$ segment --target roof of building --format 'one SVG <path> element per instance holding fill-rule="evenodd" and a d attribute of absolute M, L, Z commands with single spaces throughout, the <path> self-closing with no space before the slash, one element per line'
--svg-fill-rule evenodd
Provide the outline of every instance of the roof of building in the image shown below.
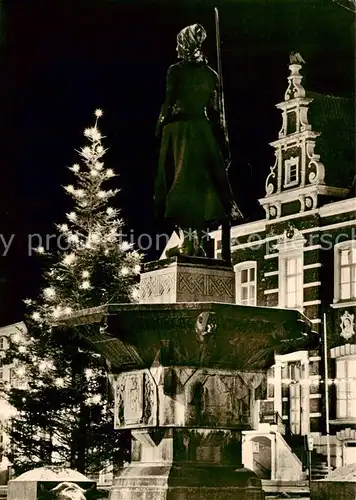
<path fill-rule="evenodd" d="M 0 421 L 2 422 L 7 420 L 13 417 L 17 414 L 17 412 L 16 408 L 11 405 L 4 397 L 0 397 Z"/>
<path fill-rule="evenodd" d="M 27 329 L 26 325 L 23 321 L 11 324 L 0 327 L 0 337 L 6 336 L 7 337 L 15 333 L 19 333 L 23 334 L 27 333 Z"/>
<path fill-rule="evenodd" d="M 323 479 L 323 481 L 334 481 L 338 482 L 343 481 L 349 481 L 356 482 L 356 463 L 353 463 L 336 469 Z"/>
<path fill-rule="evenodd" d="M 312 92 L 307 92 L 307 97 L 313 98 L 312 102 L 309 106 L 308 118 L 313 130 L 322 134 L 316 139 L 316 144 L 315 153 L 320 155 L 320 161 L 325 165 L 325 180 L 327 185 L 345 188 L 351 187 L 356 172 L 355 167 L 356 152 L 355 145 L 355 105 L 353 99 L 340 97 Z"/>
<path fill-rule="evenodd" d="M 37 481 L 60 482 L 70 481 L 79 482 L 89 482 L 88 478 L 79 472 L 72 469 L 59 466 L 49 466 L 45 467 L 41 467 L 33 469 L 22 474 L 12 481 L 22 481 L 20 482 L 29 481 Z"/>

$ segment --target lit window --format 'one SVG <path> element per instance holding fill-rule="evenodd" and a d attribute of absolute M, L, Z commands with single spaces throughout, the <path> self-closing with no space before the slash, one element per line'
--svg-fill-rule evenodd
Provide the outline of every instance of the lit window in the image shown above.
<path fill-rule="evenodd" d="M 354 377 L 356 372 L 356 357 L 344 357 L 336 360 L 336 378 L 335 383 L 336 387 L 337 401 L 336 416 L 340 419 L 351 418 L 356 419 L 356 386 Z"/>
<path fill-rule="evenodd" d="M 293 157 L 285 161 L 285 178 L 284 187 L 290 187 L 298 185 L 299 181 L 299 158 L 297 157 Z"/>
<path fill-rule="evenodd" d="M 14 368 L 10 368 L 10 383 L 14 381 L 18 378 L 17 375 L 16 370 Z"/>
<path fill-rule="evenodd" d="M 275 394 L 275 387 L 273 383 L 269 384 L 268 383 L 267 393 L 267 397 L 273 399 Z"/>
<path fill-rule="evenodd" d="M 334 275 L 335 279 L 334 294 L 334 302 L 345 300 L 352 300 L 356 299 L 356 241 L 347 241 L 335 246 L 335 264 Z"/>
<path fill-rule="evenodd" d="M 290 257 L 285 259 L 286 273 L 285 271 L 286 287 L 286 307 L 299 307 L 301 304 L 300 294 L 301 288 L 302 261 L 301 256 L 296 257 Z"/>
<path fill-rule="evenodd" d="M 301 309 L 303 305 L 304 294 L 303 293 L 303 274 L 304 248 L 306 241 L 301 232 L 290 223 L 287 228 L 279 239 L 274 248 L 279 251 L 279 258 L 278 262 L 279 266 L 279 307 L 290 308 L 296 308 Z"/>
<path fill-rule="evenodd" d="M 281 375 L 282 379 L 289 379 L 290 372 L 289 365 L 286 363 L 282 365 L 281 370 Z"/>
<path fill-rule="evenodd" d="M 281 258 L 281 263 L 280 276 L 281 280 L 280 287 L 280 306 L 288 308 L 298 308 L 302 306 L 303 300 L 303 255 L 292 255 Z"/>
<path fill-rule="evenodd" d="M 300 384 L 296 383 L 291 383 L 289 387 L 290 407 L 290 429 L 293 434 L 301 434 L 301 391 Z"/>
<path fill-rule="evenodd" d="M 253 453 L 259 453 L 260 451 L 260 443 L 253 441 L 252 440 Z"/>
<path fill-rule="evenodd" d="M 300 363 L 296 362 L 289 364 L 290 368 L 290 379 L 294 381 L 295 382 L 299 381 L 301 377 L 301 367 Z"/>
<path fill-rule="evenodd" d="M 247 305 L 252 306 L 256 305 L 256 261 L 249 261 L 247 262 L 243 262 L 236 265 L 234 267 L 236 279 L 236 303 L 240 305 Z"/>

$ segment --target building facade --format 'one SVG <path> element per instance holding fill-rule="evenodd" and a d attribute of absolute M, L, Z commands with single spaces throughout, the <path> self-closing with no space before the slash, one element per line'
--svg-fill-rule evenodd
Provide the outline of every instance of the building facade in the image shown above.
<path fill-rule="evenodd" d="M 265 212 L 265 218 L 231 228 L 231 248 L 236 280 L 236 304 L 297 309 L 310 320 L 319 337 L 319 346 L 313 349 L 275 356 L 275 364 L 269 369 L 267 399 L 260 402 L 260 421 L 256 429 L 245 433 L 245 466 L 253 468 L 263 476 L 278 479 L 297 479 L 303 477 L 306 466 L 307 436 L 313 436 L 315 462 L 326 462 L 333 468 L 356 462 L 356 348 L 355 325 L 356 298 L 356 199 L 352 188 L 355 172 L 355 136 L 352 103 L 346 99 L 306 92 L 302 84 L 301 64 L 290 64 L 287 86 L 283 101 L 276 105 L 282 116 L 282 125 L 276 140 L 270 143 L 275 152 L 275 163 L 270 169 L 265 185 L 266 193 L 259 201 Z M 215 257 L 221 257 L 221 231 L 216 231 L 211 234 L 215 242 Z M 180 243 L 174 234 L 168 244 L 168 249 Z"/>
<path fill-rule="evenodd" d="M 275 356 L 275 365 L 269 370 L 267 399 L 261 402 L 261 424 L 274 414 L 285 426 L 285 438 L 303 462 L 304 458 L 301 450 L 306 449 L 306 436 L 313 435 L 315 452 L 327 457 L 332 468 L 356 462 L 356 361 L 355 320 L 356 298 L 356 199 L 351 189 L 355 171 L 354 138 L 347 100 L 318 94 L 308 94 L 302 86 L 301 65 L 291 64 L 284 101 L 276 105 L 282 114 L 282 126 L 277 139 L 270 144 L 275 150 L 275 162 L 266 180 L 266 195 L 259 201 L 265 212 L 265 219 L 231 228 L 232 255 L 236 278 L 236 299 L 239 304 L 297 309 L 310 319 L 320 338 L 319 349 Z M 216 252 L 219 256 L 220 241 L 216 234 Z"/>

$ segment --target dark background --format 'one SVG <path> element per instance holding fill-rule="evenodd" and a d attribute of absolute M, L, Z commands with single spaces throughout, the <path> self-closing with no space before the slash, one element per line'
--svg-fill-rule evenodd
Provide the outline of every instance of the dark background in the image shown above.
<path fill-rule="evenodd" d="M 13 0 L 0 4 L 1 96 L 0 121 L 0 232 L 4 237 L 15 236 L 7 256 L 0 257 L 0 325 L 22 320 L 24 310 L 21 299 L 37 293 L 41 268 L 36 257 L 29 257 L 27 249 L 28 233 L 55 233 L 53 222 L 62 222 L 72 203 L 61 186 L 73 181 L 71 172 L 65 168 L 79 159 L 74 151 L 84 144 L 83 130 L 92 123 L 94 109 L 101 107 L 105 113 L 99 125 L 110 149 L 106 156 L 106 165 L 113 167 L 120 176 L 114 183 L 122 189 L 117 198 L 117 206 L 121 208 L 128 227 L 136 235 L 166 230 L 155 223 L 153 216 L 153 185 L 159 145 L 154 136 L 155 124 L 164 95 L 165 76 L 168 66 L 176 61 L 175 36 L 186 25 L 198 22 L 204 25 L 209 35 L 203 47 L 211 65 L 216 68 L 214 21 L 214 4 L 220 8 L 224 84 L 233 161 L 230 178 L 238 203 L 249 221 L 261 217 L 256 198 L 264 196 L 265 179 L 273 160 L 273 149 L 267 144 L 276 138 L 281 125 L 280 112 L 273 107 L 283 99 L 287 84 L 289 52 L 299 51 L 307 63 L 303 70 L 305 87 L 314 91 L 341 96 L 351 96 L 354 89 L 354 13 L 346 9 L 349 0 L 343 0 L 345 7 L 330 0 L 244 0 L 208 2 L 198 0 L 150 2 L 52 0 L 44 2 L 35 0 Z M 154 250 L 147 252 L 146 259 L 155 259 L 161 252 Z M 4 248 L 0 240 L 0 255 Z"/>

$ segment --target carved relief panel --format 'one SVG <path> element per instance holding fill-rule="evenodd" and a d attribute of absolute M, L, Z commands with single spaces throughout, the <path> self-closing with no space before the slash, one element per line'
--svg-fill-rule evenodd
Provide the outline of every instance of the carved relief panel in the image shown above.
<path fill-rule="evenodd" d="M 186 412 L 186 425 L 196 425 L 204 427 L 227 426 L 237 428 L 249 424 L 250 418 L 250 396 L 249 385 L 237 374 L 232 375 L 215 373 L 209 373 L 202 371 L 198 371 L 189 381 L 185 386 Z"/>
<path fill-rule="evenodd" d="M 115 428 L 128 428 L 151 427 L 157 425 L 157 389 L 154 380 L 148 370 L 141 370 L 132 372 L 120 374 L 116 379 L 115 386 Z"/>

